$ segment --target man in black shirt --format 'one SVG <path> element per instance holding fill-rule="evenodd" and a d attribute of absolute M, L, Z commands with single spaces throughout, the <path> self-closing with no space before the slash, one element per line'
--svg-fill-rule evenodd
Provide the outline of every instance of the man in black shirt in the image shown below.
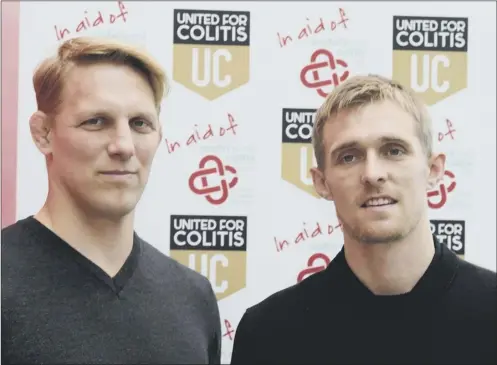
<path fill-rule="evenodd" d="M 2 230 L 2 364 L 172 364 L 177 363 L 220 364 L 221 331 L 217 302 L 210 284 L 206 278 L 164 255 L 139 237 L 134 230 L 135 208 L 147 183 L 150 167 L 162 137 L 159 113 L 166 86 L 166 76 L 160 65 L 144 52 L 128 45 L 96 38 L 76 38 L 61 44 L 57 55 L 44 61 L 36 71 L 33 80 L 38 109 L 30 119 L 31 137 L 46 159 L 49 187 L 46 203 L 39 212 Z"/>
<path fill-rule="evenodd" d="M 237 327 L 231 363 L 306 364 L 497 364 L 497 282 L 495 273 L 460 259 L 431 235 L 426 192 L 442 179 L 446 157 L 432 150 L 431 122 L 427 110 L 413 92 L 397 83 L 382 77 L 370 75 L 353 77 L 333 90 L 317 112 L 313 134 L 313 145 L 318 166 L 311 170 L 316 191 L 325 199 L 334 202 L 335 210 L 343 228 L 344 246 L 326 269 L 293 286 L 278 292 L 246 311 Z"/>

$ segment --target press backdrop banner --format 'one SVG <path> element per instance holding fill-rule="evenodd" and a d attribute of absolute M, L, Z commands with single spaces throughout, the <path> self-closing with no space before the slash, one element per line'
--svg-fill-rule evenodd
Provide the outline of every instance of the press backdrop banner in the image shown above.
<path fill-rule="evenodd" d="M 435 149 L 447 154 L 447 171 L 441 184 L 427 193 L 432 232 L 452 250 L 465 259 L 495 271 L 495 183 L 496 163 L 495 60 L 496 34 L 495 3 L 393 2 L 389 3 L 321 2 L 127 2 L 20 2 L 17 110 L 10 104 L 1 106 L 17 117 L 2 121 L 11 127 L 1 140 L 16 139 L 5 158 L 15 162 L 16 169 L 1 171 L 15 185 L 16 193 L 11 197 L 16 220 L 32 214 L 43 204 L 47 191 L 45 164 L 30 136 L 28 120 L 36 105 L 31 78 L 36 65 L 63 41 L 81 35 L 113 37 L 147 48 L 165 68 L 171 83 L 170 94 L 163 104 L 161 118 L 165 134 L 153 165 L 150 182 L 137 209 L 136 232 L 161 251 L 210 279 L 221 310 L 223 364 L 230 361 L 235 330 L 244 310 L 275 292 L 297 283 L 325 268 L 343 245 L 343 234 L 332 204 L 317 196 L 308 170 L 316 164 L 311 143 L 311 133 L 316 110 L 333 88 L 355 75 L 371 73 L 391 77 L 414 89 L 428 106 L 433 119 Z"/>

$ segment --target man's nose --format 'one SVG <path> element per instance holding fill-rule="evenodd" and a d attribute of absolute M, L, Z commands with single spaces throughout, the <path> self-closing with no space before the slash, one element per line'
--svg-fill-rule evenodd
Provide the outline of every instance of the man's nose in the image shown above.
<path fill-rule="evenodd" d="M 134 155 L 135 151 L 133 132 L 130 127 L 128 121 L 120 121 L 116 123 L 113 135 L 109 145 L 109 155 L 116 156 L 124 160 L 126 160 L 130 158 Z"/>
<path fill-rule="evenodd" d="M 387 177 L 386 167 L 382 160 L 372 153 L 371 155 L 368 155 L 364 164 L 364 168 L 362 172 L 361 181 L 364 184 L 368 184 L 374 186 L 380 186 L 386 181 Z"/>

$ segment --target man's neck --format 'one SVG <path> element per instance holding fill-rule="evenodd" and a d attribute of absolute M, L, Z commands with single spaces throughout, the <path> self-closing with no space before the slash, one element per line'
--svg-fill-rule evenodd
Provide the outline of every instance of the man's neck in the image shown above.
<path fill-rule="evenodd" d="M 132 250 L 134 234 L 133 225 L 133 213 L 119 220 L 111 220 L 93 213 L 89 214 L 78 208 L 71 200 L 61 196 L 57 198 L 49 194 L 44 206 L 34 217 L 60 237 L 81 254 L 98 266 L 111 277 L 114 277 L 121 268 Z"/>
<path fill-rule="evenodd" d="M 428 223 L 422 220 L 416 229 L 407 237 L 400 241 L 384 244 L 365 243 L 354 240 L 344 232 L 344 250 L 346 261 L 353 272 L 362 283 L 373 293 L 377 295 L 396 295 L 410 292 L 421 278 L 426 271 L 433 259 L 435 251 L 434 243 Z"/>

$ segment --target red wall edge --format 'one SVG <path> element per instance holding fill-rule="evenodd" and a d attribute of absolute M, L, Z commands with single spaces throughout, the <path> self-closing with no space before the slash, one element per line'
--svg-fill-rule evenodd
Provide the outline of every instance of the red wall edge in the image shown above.
<path fill-rule="evenodd" d="M 16 221 L 17 180 L 17 146 L 18 138 L 17 134 L 18 118 L 18 97 L 19 63 L 19 34 L 20 12 L 20 2 L 14 1 L 1 3 L 2 10 L 1 14 L 2 28 L 2 35 L 1 42 L 2 52 L 1 75 L 2 89 L 1 132 L 1 228 L 8 226 Z"/>

